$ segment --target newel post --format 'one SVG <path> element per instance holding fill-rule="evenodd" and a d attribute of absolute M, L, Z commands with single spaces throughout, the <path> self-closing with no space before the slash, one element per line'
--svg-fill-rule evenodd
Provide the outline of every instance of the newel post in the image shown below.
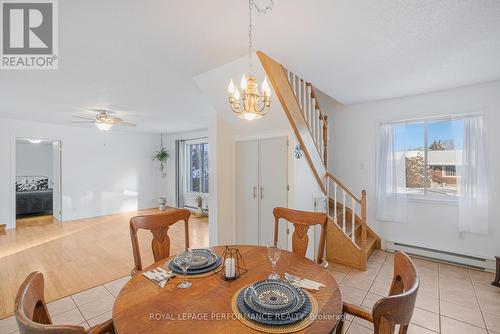
<path fill-rule="evenodd" d="M 328 117 L 325 115 L 323 115 L 323 135 L 324 153 L 323 151 L 324 157 L 324 162 L 325 166 L 328 166 L 328 121 L 327 123 Z"/>
<path fill-rule="evenodd" d="M 366 254 L 367 233 L 366 226 L 366 190 L 362 190 L 361 205 L 361 211 L 362 229 L 361 233 L 362 239 L 362 251 Z"/>

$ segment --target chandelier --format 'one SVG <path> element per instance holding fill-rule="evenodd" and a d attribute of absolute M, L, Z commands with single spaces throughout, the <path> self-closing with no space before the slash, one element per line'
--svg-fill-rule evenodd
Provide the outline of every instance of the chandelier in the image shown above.
<path fill-rule="evenodd" d="M 254 8 L 260 13 L 267 13 L 272 9 L 274 0 L 270 0 L 270 3 L 264 8 L 257 6 L 253 0 L 249 0 L 249 17 L 248 36 L 249 40 L 248 45 L 249 70 L 247 76 L 243 75 L 240 83 L 241 93 L 235 85 L 232 78 L 231 79 L 228 87 L 229 95 L 229 102 L 233 111 L 241 118 L 248 120 L 257 119 L 268 113 L 271 102 L 270 98 L 271 90 L 266 78 L 262 81 L 261 92 L 259 92 L 257 80 L 253 73 L 252 48 L 253 48 L 252 41 L 253 28 L 252 19 L 252 11 Z"/>

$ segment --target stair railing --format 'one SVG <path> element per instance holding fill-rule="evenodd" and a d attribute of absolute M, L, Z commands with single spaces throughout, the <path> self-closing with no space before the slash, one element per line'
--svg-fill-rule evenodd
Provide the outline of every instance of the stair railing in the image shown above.
<path fill-rule="evenodd" d="M 343 232 L 355 243 L 356 241 L 356 216 L 361 217 L 361 247 L 364 252 L 366 249 L 367 236 L 366 221 L 366 192 L 363 190 L 361 197 L 356 196 L 343 184 L 339 181 L 331 174 L 326 172 L 326 186 L 328 197 L 334 201 L 334 213 L 329 213 L 331 219 L 341 227 Z M 302 79 L 297 75 L 288 69 L 284 68 L 287 77 L 303 116 L 319 153 L 325 166 L 327 166 L 328 160 L 328 123 L 327 116 L 323 114 L 319 105 L 318 98 L 312 84 Z M 352 213 L 350 221 L 347 221 L 346 212 L 349 208 Z M 342 203 L 342 212 L 337 212 L 337 203 Z M 339 216 L 343 218 L 341 222 L 337 221 Z M 351 228 L 349 234 L 348 229 L 349 224 Z"/>
<path fill-rule="evenodd" d="M 327 199 L 329 219 L 333 221 L 353 243 L 358 248 L 362 250 L 365 256 L 367 252 L 367 233 L 373 233 L 366 223 L 366 193 L 363 189 L 360 197 L 355 196 L 345 185 L 328 172 L 328 144 L 329 136 L 327 116 L 322 112 L 318 101 L 319 97 L 312 84 L 304 80 L 259 50 L 257 54 L 282 106 L 283 110 L 289 121 L 296 137 L 303 150 L 304 154 L 321 189 Z M 356 234 L 356 221 L 361 229 L 360 238 Z M 366 269 L 366 257 L 363 262 L 358 263 L 360 268 Z M 330 212 L 330 204 L 333 200 L 333 212 Z M 347 232 L 350 225 L 352 233 Z M 352 213 L 348 219 L 347 215 Z"/>
<path fill-rule="evenodd" d="M 347 187 L 334 176 L 331 173 L 327 172 L 327 189 L 329 201 L 333 201 L 333 212 L 327 211 L 330 217 L 342 230 L 346 236 L 350 237 L 354 244 L 356 241 L 356 216 L 360 217 L 361 225 L 361 248 L 363 252 L 366 252 L 367 235 L 366 218 L 366 191 L 363 190 L 360 198 L 359 198 L 346 188 Z M 342 219 L 341 223 L 337 220 L 340 215 L 338 211 L 338 204 L 342 204 L 341 215 Z M 351 217 L 348 221 L 346 213 L 349 208 L 351 212 Z M 349 224 L 351 232 L 349 236 L 348 228 Z"/>
<path fill-rule="evenodd" d="M 327 166 L 328 158 L 328 117 L 321 111 L 316 93 L 311 83 L 304 80 L 289 70 L 285 69 L 288 80 L 302 112 L 305 121 L 314 140 L 315 145 L 322 159 L 324 165 Z"/>

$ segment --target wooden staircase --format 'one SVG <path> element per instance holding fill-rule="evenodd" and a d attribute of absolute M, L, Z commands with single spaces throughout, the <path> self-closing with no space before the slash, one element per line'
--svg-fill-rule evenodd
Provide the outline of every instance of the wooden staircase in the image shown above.
<path fill-rule="evenodd" d="M 328 118 L 321 110 L 313 85 L 305 81 L 295 74 L 263 53 L 258 50 L 257 54 L 291 125 L 317 181 L 328 201 L 328 210 L 329 222 L 326 246 L 326 260 L 356 268 L 360 270 L 366 270 L 367 260 L 373 250 L 380 247 L 380 238 L 367 226 L 366 217 L 366 194 L 364 190 L 359 198 L 355 195 L 333 175 L 328 172 Z"/>

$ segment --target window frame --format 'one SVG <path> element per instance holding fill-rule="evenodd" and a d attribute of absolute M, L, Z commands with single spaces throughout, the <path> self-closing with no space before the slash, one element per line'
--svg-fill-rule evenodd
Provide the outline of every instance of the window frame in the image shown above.
<path fill-rule="evenodd" d="M 427 185 L 429 181 L 429 177 L 428 173 L 424 173 L 424 187 L 422 192 L 417 193 L 409 192 L 407 187 L 405 187 L 404 195 L 406 193 L 407 198 L 416 202 L 424 202 L 447 203 L 455 205 L 458 204 L 458 194 L 449 196 L 445 195 L 440 195 L 430 191 Z M 423 125 L 424 134 L 424 162 L 425 166 L 428 166 L 428 153 L 429 149 L 428 130 L 428 124 L 448 121 L 450 122 L 458 120 L 462 120 L 471 116 L 467 115 L 462 115 L 460 116 L 431 117 L 415 120 L 405 120 L 390 122 L 389 123 L 398 125 L 421 124 Z M 457 171 L 456 163 L 455 165 L 455 176 Z M 442 166 L 444 176 L 444 165 L 443 168 Z"/>
<path fill-rule="evenodd" d="M 207 183 L 204 182 L 205 178 L 203 171 L 203 169 L 205 162 L 203 158 L 203 145 L 207 145 L 207 155 L 209 154 L 208 139 L 205 138 L 201 139 L 191 140 L 185 142 L 185 172 L 186 178 L 185 176 L 186 183 L 185 181 L 184 189 L 186 194 L 195 194 L 200 193 L 209 195 L 210 188 L 206 189 L 205 184 L 209 187 L 208 183 L 209 173 L 206 175 Z M 192 170 L 191 165 L 191 146 L 195 145 L 202 145 L 198 155 L 200 163 L 200 191 L 193 191 L 191 188 L 192 183 L 191 174 Z M 209 168 L 208 165 L 208 158 L 207 161 L 207 168 Z"/>

